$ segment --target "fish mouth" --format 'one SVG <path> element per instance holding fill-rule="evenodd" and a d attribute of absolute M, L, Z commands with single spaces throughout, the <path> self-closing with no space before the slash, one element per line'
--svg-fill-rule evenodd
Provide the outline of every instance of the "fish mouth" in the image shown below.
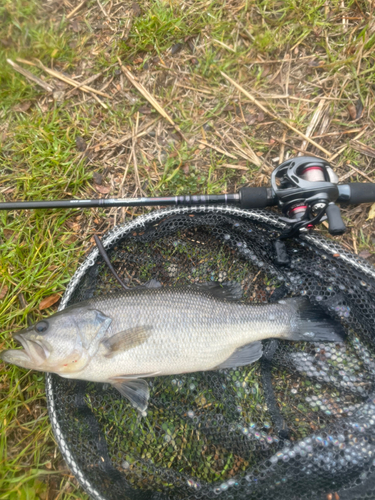
<path fill-rule="evenodd" d="M 10 349 L 0 352 L 0 359 L 7 363 L 14 364 L 21 367 L 26 368 L 33 368 L 33 363 L 28 354 L 25 350 L 21 349 L 21 350 Z"/>
<path fill-rule="evenodd" d="M 23 356 L 27 356 L 28 360 L 35 365 L 39 366 L 46 360 L 49 355 L 49 351 L 45 348 L 41 342 L 37 340 L 33 340 L 25 338 L 22 333 L 18 333 L 13 336 L 16 341 L 20 343 L 23 348 L 23 350 L 12 351 L 19 353 L 23 353 Z"/>
<path fill-rule="evenodd" d="M 31 339 L 27 336 L 31 333 L 26 329 L 12 336 L 22 347 L 22 349 L 11 349 L 5 350 L 0 353 L 0 359 L 7 363 L 16 365 L 23 368 L 40 370 L 44 370 L 46 367 L 46 359 L 50 356 L 50 352 L 43 342 L 37 339 Z"/>
<path fill-rule="evenodd" d="M 13 337 L 28 353 L 28 349 L 27 340 L 22 337 L 22 333 L 18 333 L 20 334 L 14 334 Z"/>

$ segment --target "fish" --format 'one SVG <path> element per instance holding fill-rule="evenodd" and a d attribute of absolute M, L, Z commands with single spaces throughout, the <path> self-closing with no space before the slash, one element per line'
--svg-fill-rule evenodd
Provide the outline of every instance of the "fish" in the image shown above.
<path fill-rule="evenodd" d="M 141 413 L 147 409 L 150 392 L 145 378 L 238 367 L 253 363 L 262 356 L 262 339 L 275 338 L 296 341 L 322 341 L 343 342 L 344 330 L 341 324 L 326 314 L 320 307 L 312 305 L 307 298 L 301 297 L 286 299 L 273 304 L 253 305 L 238 301 L 240 284 L 211 282 L 206 284 L 176 287 L 138 288 L 92 298 L 68 307 L 15 334 L 13 338 L 21 344 L 22 349 L 11 349 L 0 352 L 0 357 L 3 361 L 25 368 L 54 373 L 67 378 L 112 384 Z"/>

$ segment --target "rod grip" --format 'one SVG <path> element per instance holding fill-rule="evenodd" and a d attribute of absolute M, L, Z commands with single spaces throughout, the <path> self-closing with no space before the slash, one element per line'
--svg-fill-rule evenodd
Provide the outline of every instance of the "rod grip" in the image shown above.
<path fill-rule="evenodd" d="M 249 188 L 245 187 L 239 190 L 240 198 L 240 204 L 241 208 L 247 209 L 254 208 L 263 208 L 277 204 L 277 202 L 272 195 L 272 191 L 271 188 L 263 187 L 253 187 Z"/>
<path fill-rule="evenodd" d="M 375 183 L 351 183 L 347 185 L 349 185 L 350 189 L 350 201 L 349 199 L 350 204 L 359 204 L 364 203 L 375 202 Z"/>

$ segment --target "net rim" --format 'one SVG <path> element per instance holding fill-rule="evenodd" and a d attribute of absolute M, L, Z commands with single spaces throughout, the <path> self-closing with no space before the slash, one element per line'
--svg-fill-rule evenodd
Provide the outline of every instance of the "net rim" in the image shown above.
<path fill-rule="evenodd" d="M 156 221 L 167 216 L 190 213 L 214 212 L 237 216 L 259 222 L 268 224 L 276 229 L 283 229 L 287 224 L 282 218 L 271 212 L 264 210 L 244 210 L 236 207 L 226 206 L 209 206 L 185 207 L 176 207 L 152 211 L 120 226 L 116 226 L 106 233 L 102 241 L 105 248 L 109 248 L 128 233 L 136 229 L 143 228 L 148 224 Z M 96 500 L 106 500 L 85 477 L 69 448 L 58 420 L 55 402 L 52 374 L 45 373 L 47 406 L 53 432 L 56 440 L 64 459 L 80 484 L 89 495 Z M 300 235 L 299 239 L 308 244 L 332 255 L 336 254 L 347 264 L 375 279 L 375 267 L 359 257 L 350 253 L 339 244 L 321 235 L 315 234 Z M 94 265 L 99 255 L 99 250 L 95 247 L 88 255 L 74 274 L 65 291 L 58 309 L 60 311 L 66 307 L 81 279 L 90 267 Z"/>

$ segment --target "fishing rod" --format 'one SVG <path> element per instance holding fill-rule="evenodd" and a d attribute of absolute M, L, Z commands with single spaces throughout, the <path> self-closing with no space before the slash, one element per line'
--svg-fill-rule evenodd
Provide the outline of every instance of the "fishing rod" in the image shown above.
<path fill-rule="evenodd" d="M 238 193 L 214 195 L 188 195 L 165 197 L 156 197 L 101 199 L 33 201 L 0 202 L 0 210 L 74 208 L 100 207 L 105 208 L 116 207 L 163 206 L 171 205 L 178 206 L 191 206 L 215 204 L 236 205 L 244 209 L 255 209 L 278 206 L 284 215 L 282 220 L 288 224 L 281 237 L 290 237 L 309 230 L 324 220 L 328 220 L 329 232 L 333 235 L 339 235 L 344 233 L 346 228 L 341 216 L 339 207 L 335 203 L 355 204 L 375 202 L 375 183 L 352 183 L 339 185 L 337 176 L 328 162 L 314 157 L 306 156 L 289 159 L 280 165 L 271 173 L 271 187 L 242 187 Z"/>

